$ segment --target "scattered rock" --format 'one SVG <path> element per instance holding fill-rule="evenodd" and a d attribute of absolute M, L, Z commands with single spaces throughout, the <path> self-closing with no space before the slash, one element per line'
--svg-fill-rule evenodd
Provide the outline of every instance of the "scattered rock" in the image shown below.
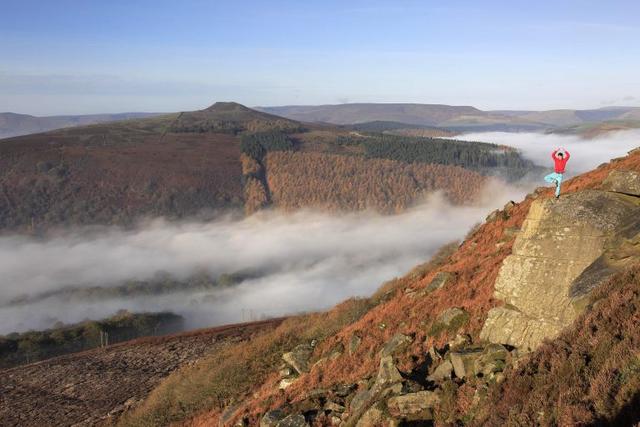
<path fill-rule="evenodd" d="M 457 334 L 455 338 L 452 340 L 448 342 L 449 349 L 453 350 L 462 347 L 468 346 L 472 342 L 471 337 L 469 334 Z"/>
<path fill-rule="evenodd" d="M 374 398 L 382 398 L 392 394 L 397 394 L 401 392 L 403 388 L 403 378 L 395 365 L 392 356 L 385 356 L 380 359 L 379 369 L 374 384 L 369 388 L 364 388 L 357 392 L 350 402 L 350 412 L 357 415 L 362 410 L 367 407 Z"/>
<path fill-rule="evenodd" d="M 454 307 L 446 310 L 439 315 L 436 321 L 448 327 L 464 318 L 468 318 L 468 314 L 463 310 L 459 308 Z"/>
<path fill-rule="evenodd" d="M 334 360 L 341 356 L 344 352 L 344 346 L 342 343 L 338 343 L 331 351 L 329 355 L 329 359 Z"/>
<path fill-rule="evenodd" d="M 260 427 L 276 427 L 280 421 L 284 419 L 286 415 L 283 411 L 279 409 L 275 409 L 267 412 L 262 418 L 260 422 Z"/>
<path fill-rule="evenodd" d="M 284 378 L 280 380 L 279 385 L 279 389 L 285 390 L 283 389 L 285 389 L 295 382 L 297 378 Z"/>
<path fill-rule="evenodd" d="M 357 422 L 356 427 L 370 427 L 374 426 L 378 427 L 394 427 L 400 424 L 396 421 L 395 421 L 388 417 L 380 407 L 377 405 L 368 409 Z"/>
<path fill-rule="evenodd" d="M 461 328 L 464 324 L 468 322 L 469 314 L 465 311 L 459 308 L 454 307 L 446 310 L 439 315 L 429 331 L 429 335 L 436 336 L 445 330 L 453 332 Z"/>
<path fill-rule="evenodd" d="M 636 196 L 640 196 L 640 174 L 634 171 L 618 170 L 614 170 L 609 173 L 608 177 L 604 180 L 602 185 L 605 190 Z"/>
<path fill-rule="evenodd" d="M 349 342 L 349 346 L 348 350 L 350 355 L 353 355 L 356 351 L 360 344 L 362 340 L 362 338 L 358 335 L 355 333 L 353 334 L 352 334 L 350 339 Z"/>
<path fill-rule="evenodd" d="M 287 365 L 283 365 L 279 371 L 279 373 L 281 378 L 288 378 L 294 376 L 296 374 L 295 370 L 291 367 Z"/>
<path fill-rule="evenodd" d="M 440 382 L 445 380 L 450 379 L 453 371 L 453 364 L 449 361 L 444 361 L 434 370 L 432 374 L 427 377 L 428 380 L 434 382 Z"/>
<path fill-rule="evenodd" d="M 400 418 L 408 421 L 429 420 L 433 420 L 433 408 L 440 402 L 440 398 L 435 392 L 427 391 L 420 391 L 415 393 L 392 397 L 387 400 L 387 405 L 389 412 L 393 417 Z"/>
<path fill-rule="evenodd" d="M 499 210 L 497 209 L 493 211 L 486 217 L 485 221 L 488 222 L 492 222 L 497 220 L 502 217 L 502 212 Z"/>
<path fill-rule="evenodd" d="M 426 292 L 431 292 L 441 288 L 455 276 L 449 272 L 438 272 L 426 288 Z"/>
<path fill-rule="evenodd" d="M 342 405 L 332 401 L 327 401 L 324 406 L 324 410 L 341 413 L 345 411 L 346 407 Z"/>
<path fill-rule="evenodd" d="M 508 350 L 503 346 L 499 344 L 489 344 L 483 351 L 480 357 L 475 360 L 474 369 L 475 376 L 488 376 L 491 374 L 503 371 L 509 354 Z"/>
<path fill-rule="evenodd" d="M 394 362 L 392 356 L 383 356 L 380 361 L 379 369 L 373 389 L 375 391 L 379 391 L 387 387 L 392 385 L 401 383 L 403 379 Z"/>
<path fill-rule="evenodd" d="M 419 383 L 415 381 L 407 379 L 405 379 L 402 384 L 402 388 L 401 393 L 404 394 L 411 393 L 415 393 L 424 390 L 424 387 Z"/>
<path fill-rule="evenodd" d="M 357 392 L 352 399 L 350 403 L 350 409 L 351 413 L 357 413 L 371 400 L 373 393 L 368 389 L 362 389 Z"/>
<path fill-rule="evenodd" d="M 277 423 L 275 427 L 309 427 L 309 425 L 306 421 L 303 415 L 297 414 L 295 415 L 293 414 L 286 417 Z"/>
<path fill-rule="evenodd" d="M 431 360 L 431 363 L 436 363 L 441 360 L 442 360 L 442 356 L 438 350 L 433 346 L 429 346 L 428 354 Z"/>
<path fill-rule="evenodd" d="M 479 348 L 471 348 L 460 350 L 450 352 L 450 358 L 455 373 L 458 378 L 465 378 L 475 376 L 475 361 L 482 356 L 483 349 Z"/>
<path fill-rule="evenodd" d="M 380 352 L 382 357 L 389 356 L 393 355 L 406 349 L 413 341 L 411 337 L 404 335 L 400 333 L 397 333 L 385 344 Z"/>
<path fill-rule="evenodd" d="M 309 360 L 313 352 L 313 347 L 308 344 L 302 344 L 295 347 L 291 352 L 285 353 L 282 356 L 283 360 L 296 370 L 300 375 L 309 371 Z"/>
<path fill-rule="evenodd" d="M 503 210 L 504 213 L 509 214 L 512 209 L 517 205 L 514 201 L 509 201 L 504 205 Z"/>
<path fill-rule="evenodd" d="M 339 397 L 345 397 L 351 394 L 352 391 L 354 390 L 355 386 L 354 384 L 349 385 L 343 384 L 339 384 L 335 386 L 334 386 L 332 390 L 335 395 Z"/>

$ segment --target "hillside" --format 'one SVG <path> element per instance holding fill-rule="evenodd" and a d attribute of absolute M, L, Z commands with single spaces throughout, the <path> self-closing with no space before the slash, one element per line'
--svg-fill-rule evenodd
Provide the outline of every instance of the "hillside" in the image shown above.
<path fill-rule="evenodd" d="M 57 129 L 94 124 L 142 118 L 157 115 L 157 113 L 129 113 L 107 114 L 82 115 L 52 116 L 38 117 L 24 114 L 8 113 L 0 113 L 0 139 L 18 136 L 44 132 Z"/>
<path fill-rule="evenodd" d="M 639 250 L 640 224 L 640 151 L 636 151 L 568 181 L 561 199 L 552 199 L 550 189 L 539 189 L 519 203 L 510 203 L 492 214 L 459 245 L 446 246 L 432 260 L 387 283 L 371 298 L 350 300 L 325 313 L 300 316 L 248 344 L 228 348 L 227 359 L 209 358 L 170 377 L 151 394 L 148 400 L 121 420 L 121 425 L 162 425 L 186 419 L 189 425 L 234 425 L 240 419 L 246 425 L 342 425 L 347 426 L 390 425 L 549 425 L 602 424 L 629 425 L 640 420 L 638 405 L 637 358 L 640 348 L 636 327 L 640 316 Z M 207 391 L 207 384 L 219 384 L 215 391 Z M 217 382 L 224 376 L 229 387 Z"/>
<path fill-rule="evenodd" d="M 408 163 L 385 159 L 361 159 L 354 157 L 308 152 L 274 152 L 268 154 L 265 160 L 267 179 L 273 205 L 288 210 L 294 210 L 304 208 L 316 208 L 333 211 L 347 211 L 355 209 L 370 209 L 387 213 L 399 213 L 410 207 L 417 201 L 438 190 L 443 191 L 449 200 L 456 204 L 474 202 L 479 195 L 486 181 L 484 177 L 463 168 L 423 163 Z M 310 192 L 308 187 L 313 187 L 314 191 Z"/>
<path fill-rule="evenodd" d="M 607 134 L 607 133 L 640 128 L 640 120 L 636 119 L 637 120 L 614 120 L 592 123 L 588 123 L 576 125 L 554 129 L 549 132 L 556 134 L 561 134 L 578 135 L 581 137 L 588 139 L 596 138 Z"/>
<path fill-rule="evenodd" d="M 58 226 L 91 225 L 114 225 L 131 226 L 143 218 L 160 216 L 172 219 L 200 217 L 209 218 L 222 212 L 243 210 L 249 213 L 271 206 L 278 208 L 278 203 L 272 204 L 266 176 L 270 173 L 261 162 L 265 151 L 309 151 L 348 156 L 358 173 L 369 170 L 369 157 L 397 160 L 390 174 L 407 177 L 407 164 L 415 161 L 408 156 L 398 157 L 396 148 L 405 145 L 430 153 L 417 161 L 442 165 L 447 176 L 469 177 L 447 167 L 458 166 L 488 175 L 501 173 L 509 177 L 522 176 L 532 165 L 522 160 L 513 163 L 516 152 L 494 152 L 497 146 L 428 138 L 362 133 L 332 126 L 306 124 L 250 109 L 239 104 L 219 102 L 203 110 L 163 115 L 149 118 L 77 127 L 0 140 L 0 231 L 18 230 L 37 234 Z M 405 194 L 399 188 L 378 203 L 369 203 L 369 194 L 355 192 L 347 196 L 350 206 L 343 201 L 330 200 L 325 205 L 353 209 L 384 206 L 409 206 L 424 195 L 424 191 L 415 191 Z M 464 184 L 453 179 L 443 185 L 417 184 L 422 190 L 441 189 L 452 194 Z M 392 143 L 395 148 L 387 152 L 371 153 L 371 146 L 386 147 Z M 290 190 L 292 183 L 280 180 L 275 193 Z M 297 181 L 308 192 L 313 184 L 310 176 L 305 182 Z M 473 161 L 481 155 L 489 161 L 485 168 Z M 375 186 L 369 173 L 367 186 Z M 335 179 L 345 181 L 347 175 Z"/>
<path fill-rule="evenodd" d="M 597 109 L 578 110 L 570 109 L 541 111 L 513 110 L 484 111 L 470 106 L 454 106 L 434 104 L 357 103 L 351 104 L 309 106 L 294 106 L 260 107 L 258 109 L 292 119 L 308 122 L 320 122 L 344 125 L 372 122 L 396 122 L 419 127 L 426 126 L 441 128 L 450 131 L 464 132 L 491 131 L 536 131 L 567 127 L 590 123 L 597 123 L 622 120 L 637 120 L 640 113 L 640 107 L 608 107 Z"/>
<path fill-rule="evenodd" d="M 483 111 L 470 106 L 454 106 L 435 104 L 394 104 L 355 103 L 348 104 L 310 106 L 257 107 L 262 111 L 305 122 L 320 122 L 343 125 L 380 121 L 387 121 L 404 123 L 409 125 L 442 127 L 452 130 L 531 130 L 543 128 L 542 124 L 502 114 Z"/>
<path fill-rule="evenodd" d="M 433 126 L 423 126 L 391 121 L 370 121 L 372 122 L 367 122 L 350 125 L 344 125 L 349 129 L 362 132 L 377 132 L 418 137 L 451 137 L 456 135 L 456 132 L 451 131 Z"/>

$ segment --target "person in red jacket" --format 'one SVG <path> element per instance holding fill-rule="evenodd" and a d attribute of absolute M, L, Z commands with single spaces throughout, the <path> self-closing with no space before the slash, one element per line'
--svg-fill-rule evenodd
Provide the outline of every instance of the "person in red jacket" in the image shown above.
<path fill-rule="evenodd" d="M 552 158 L 555 164 L 555 172 L 548 175 L 544 177 L 544 180 L 549 183 L 555 183 L 556 187 L 555 195 L 556 199 L 559 198 L 560 193 L 560 189 L 566 165 L 570 157 L 570 153 L 566 150 L 562 148 L 558 148 L 552 152 Z"/>

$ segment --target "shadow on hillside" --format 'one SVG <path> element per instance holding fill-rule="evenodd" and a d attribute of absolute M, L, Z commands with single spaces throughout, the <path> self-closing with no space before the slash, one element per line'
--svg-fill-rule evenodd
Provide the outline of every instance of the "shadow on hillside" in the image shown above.
<path fill-rule="evenodd" d="M 640 391 L 637 391 L 629 401 L 614 418 L 610 420 L 602 419 L 597 420 L 592 426 L 636 426 L 640 425 Z"/>

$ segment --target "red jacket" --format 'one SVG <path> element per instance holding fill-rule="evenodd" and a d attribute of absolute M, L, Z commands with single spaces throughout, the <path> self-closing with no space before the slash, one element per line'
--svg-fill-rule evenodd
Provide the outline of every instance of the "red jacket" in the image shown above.
<path fill-rule="evenodd" d="M 555 150 L 552 154 L 552 157 L 554 161 L 555 165 L 555 172 L 561 174 L 565 172 L 565 168 L 566 164 L 570 157 L 570 153 L 569 152 L 565 150 L 564 152 L 564 156 L 562 158 L 556 155 L 559 150 Z"/>

